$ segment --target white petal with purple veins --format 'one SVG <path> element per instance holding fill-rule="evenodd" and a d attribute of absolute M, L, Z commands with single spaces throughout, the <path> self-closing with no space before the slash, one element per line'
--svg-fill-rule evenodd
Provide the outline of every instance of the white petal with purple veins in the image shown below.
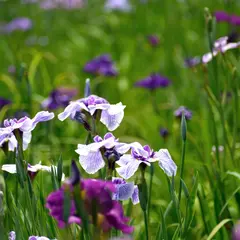
<path fill-rule="evenodd" d="M 80 153 L 79 160 L 80 164 L 87 173 L 92 174 L 96 173 L 97 171 L 105 166 L 105 163 L 99 150 L 95 151 L 91 151 L 88 147 L 90 145 L 85 146 L 87 147 L 83 147 L 83 145 L 77 146 L 79 147 L 76 151 L 79 155 Z"/>
<path fill-rule="evenodd" d="M 117 200 L 126 200 L 130 198 L 131 198 L 132 195 L 134 191 L 134 183 L 126 183 L 122 184 L 116 184 L 116 192 L 114 196 L 114 199 Z"/>
<path fill-rule="evenodd" d="M 120 124 L 124 116 L 124 110 L 125 106 L 120 103 L 119 103 L 115 105 L 110 105 L 108 109 L 104 110 L 102 110 L 102 112 L 100 120 L 108 129 L 110 131 L 112 131 L 116 129 Z"/>
<path fill-rule="evenodd" d="M 173 160 L 172 159 L 170 154 L 167 149 L 160 149 L 159 151 L 155 153 L 159 159 L 159 165 L 167 175 L 171 177 L 171 176 L 175 176 L 177 171 L 177 167 Z"/>
<path fill-rule="evenodd" d="M 118 168 L 116 168 L 117 173 L 123 178 L 126 179 L 128 179 L 133 176 L 135 172 L 136 172 L 138 168 L 141 163 L 145 163 L 145 162 L 131 158 L 131 161 L 128 161 L 128 163 L 124 165 L 123 162 L 126 161 L 126 157 L 125 159 L 121 161 L 122 156 L 118 162 L 119 166 L 121 164 L 122 166 Z M 119 162 L 120 160 L 120 163 L 120 164 L 119 164 Z"/>
<path fill-rule="evenodd" d="M 65 120 L 67 117 L 71 116 L 73 118 L 75 116 L 76 112 L 81 110 L 82 109 L 86 110 L 87 112 L 88 110 L 88 109 L 85 105 L 84 103 L 75 101 L 76 102 L 70 102 L 70 103 L 64 110 L 64 112 L 63 112 L 58 115 L 58 119 L 61 121 Z"/>

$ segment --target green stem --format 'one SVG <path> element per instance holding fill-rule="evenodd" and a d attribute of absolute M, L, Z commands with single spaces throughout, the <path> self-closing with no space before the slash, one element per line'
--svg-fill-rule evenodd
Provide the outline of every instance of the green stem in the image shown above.
<path fill-rule="evenodd" d="M 145 231 L 146 236 L 145 240 L 148 240 L 149 239 L 148 228 L 148 222 L 147 211 L 145 210 L 143 210 L 144 216 Z"/>
<path fill-rule="evenodd" d="M 179 194 L 178 198 L 179 200 L 179 204 L 180 206 L 181 198 L 182 186 L 181 179 L 183 179 L 184 165 L 185 157 L 186 141 L 183 141 L 182 150 L 181 162 L 180 175 L 180 179 Z"/>
<path fill-rule="evenodd" d="M 150 218 L 150 211 L 151 203 L 152 189 L 152 185 L 154 173 L 154 168 L 153 164 L 151 164 L 150 169 L 150 180 L 149 185 L 148 200 L 147 212 L 148 214 L 148 222 Z"/>

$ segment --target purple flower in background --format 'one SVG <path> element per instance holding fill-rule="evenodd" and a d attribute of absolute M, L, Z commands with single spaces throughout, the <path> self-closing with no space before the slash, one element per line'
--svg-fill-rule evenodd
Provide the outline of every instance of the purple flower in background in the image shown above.
<path fill-rule="evenodd" d="M 240 24 L 240 16 L 235 15 L 231 15 L 230 18 L 230 23 L 233 25 L 239 26 Z"/>
<path fill-rule="evenodd" d="M 47 9 L 45 10 L 52 9 L 60 8 L 67 9 L 71 9 L 82 8 L 84 5 L 84 1 L 82 0 L 45 0 L 40 3 L 40 7 L 43 9 Z"/>
<path fill-rule="evenodd" d="M 119 10 L 124 11 L 126 12 L 131 10 L 131 7 L 128 0 L 107 0 L 105 4 L 105 9 L 108 10 Z"/>
<path fill-rule="evenodd" d="M 8 105 L 12 103 L 10 100 L 0 97 L 0 111 L 4 106 Z"/>
<path fill-rule="evenodd" d="M 162 127 L 161 129 L 160 127 L 160 134 L 164 139 L 168 137 L 169 133 L 168 129 Z"/>
<path fill-rule="evenodd" d="M 101 116 L 100 121 L 107 127 L 109 131 L 112 131 L 116 129 L 120 124 L 124 116 L 124 109 L 125 107 L 121 102 L 113 105 L 109 103 L 106 99 L 99 97 L 95 95 L 91 95 L 89 96 L 72 102 L 65 108 L 64 112 L 60 113 L 58 116 L 59 120 L 63 121 L 64 120 L 68 117 L 75 118 L 76 114 L 78 115 L 79 112 L 83 111 L 87 112 L 92 116 L 94 115 L 96 111 L 100 110 L 101 112 Z"/>
<path fill-rule="evenodd" d="M 23 17 L 19 17 L 21 18 L 16 18 L 14 19 L 3 27 L 3 31 L 7 33 L 10 33 L 18 30 L 21 31 L 26 31 L 32 28 L 32 22 L 29 18 Z"/>
<path fill-rule="evenodd" d="M 148 42 L 154 47 L 158 46 L 160 41 L 158 36 L 156 35 L 149 35 L 148 38 Z"/>
<path fill-rule="evenodd" d="M 44 100 L 41 104 L 42 108 L 50 110 L 55 110 L 55 109 L 63 107 L 67 107 L 70 101 L 73 97 L 77 95 L 77 91 L 76 89 L 64 88 L 57 88 L 51 92 L 49 97 Z"/>
<path fill-rule="evenodd" d="M 148 88 L 146 89 L 154 90 L 158 88 L 163 88 L 168 87 L 171 83 L 171 81 L 169 79 L 158 74 L 151 74 L 150 76 L 146 78 L 135 83 L 135 86 L 143 88 Z"/>
<path fill-rule="evenodd" d="M 184 115 L 186 119 L 186 120 L 190 120 L 192 117 L 192 112 L 187 108 L 183 106 L 181 106 L 176 110 L 174 112 L 175 117 L 179 118 L 180 120 L 182 116 L 182 114 L 184 114 Z"/>
<path fill-rule="evenodd" d="M 27 164 L 27 170 L 28 174 L 31 179 L 31 180 L 35 180 L 34 179 L 39 171 L 41 171 L 52 172 L 52 168 L 57 174 L 57 167 L 55 166 L 49 166 L 41 165 L 41 161 L 39 164 L 33 165 Z M 12 174 L 16 174 L 17 172 L 16 164 L 4 164 L 6 165 L 2 165 L 2 170 Z M 62 181 L 64 181 L 65 177 L 64 173 L 62 176 Z"/>
<path fill-rule="evenodd" d="M 139 197 L 138 190 L 138 186 L 133 183 L 127 183 L 124 179 L 120 178 L 117 178 L 113 177 L 112 181 L 115 185 L 116 189 L 116 192 L 113 193 L 113 199 L 116 200 L 121 200 L 119 201 L 128 200 L 130 197 L 134 205 L 139 203 Z"/>
<path fill-rule="evenodd" d="M 54 118 L 54 113 L 50 113 L 46 111 L 42 111 L 38 113 L 37 113 L 35 117 L 33 119 L 27 118 L 29 117 L 24 117 L 18 120 L 16 119 L 10 119 L 4 120 L 4 127 L 0 129 L 0 148 L 6 142 L 8 143 L 8 147 L 9 151 L 14 151 L 17 147 L 17 139 L 15 135 L 15 131 L 19 130 L 21 132 L 19 132 L 22 137 L 23 145 L 23 150 L 26 150 L 31 140 L 31 131 L 33 131 L 37 124 L 40 122 L 48 121 Z"/>
<path fill-rule="evenodd" d="M 127 225 L 128 219 L 124 215 L 123 209 L 121 205 L 118 201 L 112 199 L 112 195 L 116 190 L 116 189 L 113 183 L 109 181 L 91 179 L 80 180 L 81 193 L 81 197 L 85 207 L 84 209 L 92 218 L 94 214 L 97 218 L 97 226 L 105 232 L 109 232 L 113 228 L 120 230 L 124 233 L 129 234 L 133 232 L 133 227 Z M 67 181 L 63 187 L 58 190 L 51 193 L 47 198 L 47 202 L 46 207 L 50 210 L 50 214 L 58 221 L 58 226 L 61 228 L 65 227 L 67 223 L 68 224 L 74 223 L 81 224 L 81 216 L 77 215 L 74 199 L 71 199 L 70 215 L 65 223 L 63 214 L 64 204 L 64 191 L 71 191 L 71 187 Z M 94 210 L 92 208 L 94 202 Z M 97 213 L 94 212 L 97 211 Z"/>
<path fill-rule="evenodd" d="M 186 58 L 184 61 L 184 66 L 187 67 L 191 68 L 196 66 L 197 65 L 201 63 L 201 58 L 199 57 L 194 57 L 192 58 Z"/>
<path fill-rule="evenodd" d="M 230 18 L 229 14 L 227 12 L 223 11 L 216 11 L 214 14 L 215 17 L 217 22 L 229 22 Z"/>
<path fill-rule="evenodd" d="M 10 231 L 12 232 L 9 232 L 8 237 L 9 240 L 15 240 L 16 238 L 16 233 L 14 231 Z"/>
<path fill-rule="evenodd" d="M 16 67 L 17 66 L 12 65 L 8 66 L 8 73 L 9 73 L 13 75 L 16 73 Z"/>
<path fill-rule="evenodd" d="M 115 76 L 118 74 L 110 55 L 104 54 L 106 55 L 103 55 L 99 56 L 88 62 L 86 64 L 84 67 L 84 71 L 95 75 L 110 76 Z"/>
<path fill-rule="evenodd" d="M 143 148 L 140 144 L 136 142 L 131 144 L 131 154 L 125 154 L 116 162 L 120 167 L 115 169 L 121 177 L 125 179 L 128 179 L 134 175 L 140 165 L 140 164 L 144 164 L 148 166 L 150 166 L 152 162 L 154 162 L 158 161 L 159 165 L 168 176 L 174 176 L 176 175 L 177 167 L 171 157 L 167 149 L 161 149 L 157 152 L 155 152 L 147 145 L 146 144 Z"/>
<path fill-rule="evenodd" d="M 80 156 L 79 157 L 79 161 L 81 165 L 86 172 L 90 174 L 93 174 L 97 172 L 97 171 L 105 166 L 105 162 L 102 155 L 101 150 L 102 149 L 105 151 L 109 149 L 112 150 L 114 149 L 117 153 L 122 154 L 127 152 L 130 148 L 129 144 L 121 143 L 117 141 L 119 140 L 115 138 L 112 133 L 106 133 L 103 139 L 99 136 L 95 136 L 94 138 L 94 142 L 90 144 L 86 145 L 82 144 L 78 144 L 78 147 L 76 151 Z"/>

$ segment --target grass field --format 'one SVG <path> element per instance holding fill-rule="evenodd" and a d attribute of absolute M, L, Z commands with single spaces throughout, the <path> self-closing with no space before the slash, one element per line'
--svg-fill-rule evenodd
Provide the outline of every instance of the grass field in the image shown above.
<path fill-rule="evenodd" d="M 0 131 L 0 166 L 7 164 L 16 164 L 16 175 L 0 170 L 0 239 L 8 239 L 9 232 L 16 231 L 16 239 L 27 239 L 31 236 L 45 236 L 51 239 L 120 239 L 122 227 L 116 227 L 115 221 L 121 214 L 108 219 L 103 210 L 109 203 L 98 204 L 104 191 L 110 196 L 109 191 L 98 186 L 94 197 L 87 194 L 87 179 L 93 178 L 111 181 L 113 175 L 119 177 L 118 162 L 131 151 L 122 153 L 119 161 L 116 141 L 109 147 L 102 145 L 99 153 L 104 155 L 105 167 L 91 174 L 83 165 L 84 153 L 75 152 L 78 144 L 93 144 L 95 135 L 103 136 L 110 130 L 119 141 L 125 143 L 139 142 L 142 146 L 147 145 L 156 152 L 167 148 L 177 167 L 176 177 L 173 170 L 168 174 L 167 169 L 175 164 L 168 159 L 161 157 L 153 164 L 154 153 L 146 159 L 138 147 L 131 145 L 132 153 L 139 150 L 136 161 L 143 161 L 137 172 L 126 181 L 138 185 L 140 203 L 134 205 L 130 200 L 120 201 L 119 206 L 130 219 L 127 224 L 134 227 L 133 231 L 125 231 L 131 239 L 189 239 L 201 240 L 240 239 L 240 228 L 237 224 L 240 214 L 240 55 L 240 2 L 236 0 L 130 0 L 127 9 L 106 9 L 104 1 L 89 0 L 70 9 L 68 4 L 59 4 L 51 9 L 42 8 L 44 2 L 27 3 L 23 1 L 7 0 L 0 2 L 0 120 L 2 124 Z M 113 128 L 99 121 L 106 108 L 99 107 L 93 115 L 90 110 L 75 110 L 71 118 L 61 121 L 57 117 L 71 101 L 89 96 L 84 85 L 89 77 L 91 93 L 105 99 L 111 104 L 121 103 L 126 106 L 120 125 Z M 20 118 L 27 115 L 31 120 L 41 110 L 55 113 L 55 118 L 35 126 L 33 121 L 8 132 L 4 119 Z M 47 197 L 52 191 L 63 191 L 63 199 L 56 202 L 57 206 L 62 205 L 61 213 L 65 228 L 59 228 L 57 219 L 49 214 L 50 207 L 46 207 Z M 50 172 L 30 173 L 27 163 L 33 165 L 40 163 L 47 166 L 56 165 L 58 170 L 49 168 Z M 74 185 L 72 179 L 78 175 L 76 170 L 71 174 L 71 159 L 76 161 L 84 185 Z M 75 204 L 75 216 L 81 217 L 81 224 L 68 224 L 71 204 Z M 135 83 L 153 75 L 160 82 L 157 86 L 152 83 Z M 23 143 L 25 135 L 33 129 L 31 142 L 25 151 Z M 102 63 L 89 61 L 106 54 L 111 58 Z M 227 19 L 220 21 L 216 14 L 219 10 L 229 14 Z M 199 62 L 194 66 L 187 65 L 185 60 L 194 58 Z M 216 46 L 216 40 L 227 35 L 226 42 Z M 70 183 L 61 181 L 63 171 L 73 187 L 66 187 Z M 16 146 L 10 150 L 11 136 L 15 136 Z M 179 110 L 177 117 L 176 110 L 184 105 L 191 113 Z M 54 102 L 52 107 L 46 100 L 50 95 Z M 10 21 L 19 17 L 26 18 L 14 23 Z M 207 52 L 211 59 L 204 63 Z M 76 112 L 81 113 L 76 122 Z M 108 220 L 111 227 L 105 229 Z M 144 163 L 151 161 L 150 167 Z M 88 124 L 92 131 L 86 130 Z"/>

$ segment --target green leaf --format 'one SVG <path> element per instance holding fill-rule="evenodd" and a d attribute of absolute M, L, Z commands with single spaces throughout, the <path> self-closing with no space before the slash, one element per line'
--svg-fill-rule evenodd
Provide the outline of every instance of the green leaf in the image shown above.
<path fill-rule="evenodd" d="M 207 239 L 208 240 L 214 239 L 213 238 L 220 229 L 228 222 L 232 221 L 232 219 L 225 219 L 223 220 L 219 223 L 219 224 L 215 226 L 210 234 Z"/>
<path fill-rule="evenodd" d="M 231 175 L 239 179 L 240 181 L 240 173 L 237 172 L 227 171 L 226 174 Z"/>
<path fill-rule="evenodd" d="M 184 194 L 187 200 L 189 197 L 189 192 L 187 187 L 183 179 L 180 179 L 180 183 L 181 182 L 184 193 Z"/>
<path fill-rule="evenodd" d="M 199 177 L 198 179 L 198 172 L 197 172 L 195 177 L 193 187 L 187 202 L 186 215 L 184 223 L 184 229 L 183 236 L 186 236 L 187 233 L 192 221 L 194 214 L 194 213 L 193 209 L 197 193 Z"/>
<path fill-rule="evenodd" d="M 63 165 L 62 156 L 61 154 L 58 161 L 57 170 L 57 175 L 59 186 L 60 186 L 62 178 L 63 169 Z"/>

